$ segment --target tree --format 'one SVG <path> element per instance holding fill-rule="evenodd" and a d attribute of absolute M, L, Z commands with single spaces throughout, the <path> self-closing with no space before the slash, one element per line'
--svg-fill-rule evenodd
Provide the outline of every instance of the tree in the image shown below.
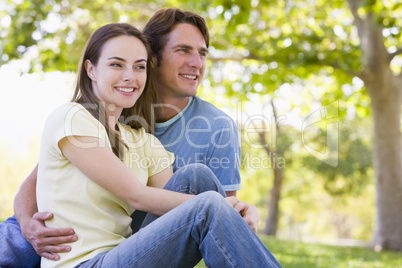
<path fill-rule="evenodd" d="M 280 203 L 282 192 L 282 187 L 285 179 L 284 170 L 286 166 L 284 155 L 284 151 L 289 151 L 289 148 L 292 142 L 288 134 L 282 133 L 282 128 L 279 124 L 278 114 L 273 101 L 270 101 L 270 105 L 272 109 L 272 122 L 267 122 L 266 118 L 258 117 L 258 123 L 251 121 L 255 130 L 251 130 L 246 127 L 242 130 L 244 135 L 251 135 L 256 134 L 254 138 L 257 141 L 247 145 L 254 148 L 253 143 L 260 150 L 262 150 L 265 154 L 265 158 L 269 158 L 270 164 L 269 169 L 272 170 L 273 183 L 270 191 L 267 205 L 268 209 L 268 216 L 265 223 L 265 227 L 263 233 L 268 235 L 275 236 L 277 233 L 280 214 Z M 259 165 L 259 168 L 264 168 L 264 165 Z M 265 113 L 261 111 L 261 116 Z"/>
<path fill-rule="evenodd" d="M 373 111 L 374 129 L 374 164 L 376 172 L 377 182 L 377 228 L 374 234 L 373 245 L 377 248 L 387 248 L 402 251 L 402 169 L 400 120 L 401 106 L 401 94 L 402 74 L 396 75 L 390 66 L 393 59 L 402 52 L 402 48 L 398 49 L 391 53 L 387 50 L 386 45 L 389 41 L 384 42 L 383 30 L 399 26 L 395 17 L 391 18 L 391 22 L 387 22 L 391 13 L 401 10 L 396 3 L 392 6 L 393 10 L 388 8 L 381 1 L 368 1 L 348 0 L 361 41 L 362 61 L 363 68 L 356 75 L 365 82 L 366 88 L 372 102 L 371 106 Z M 400 40 L 400 28 L 393 38 Z"/>

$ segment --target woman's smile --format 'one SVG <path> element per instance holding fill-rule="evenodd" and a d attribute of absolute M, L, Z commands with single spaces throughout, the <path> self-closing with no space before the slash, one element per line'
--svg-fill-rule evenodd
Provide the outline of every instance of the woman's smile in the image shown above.
<path fill-rule="evenodd" d="M 117 90 L 121 92 L 129 93 L 134 91 L 136 89 L 132 87 L 116 87 Z"/>

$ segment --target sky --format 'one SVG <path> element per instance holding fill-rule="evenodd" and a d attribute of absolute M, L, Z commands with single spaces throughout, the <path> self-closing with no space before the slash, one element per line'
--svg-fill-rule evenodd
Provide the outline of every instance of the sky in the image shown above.
<path fill-rule="evenodd" d="M 0 67 L 0 79 L 1 83 L 0 90 L 0 114 L 1 118 L 0 129 L 0 142 L 4 144 L 12 150 L 25 150 L 31 140 L 40 138 L 46 119 L 53 109 L 70 100 L 73 93 L 73 89 L 75 81 L 75 75 L 71 73 L 56 72 L 41 74 L 36 73 L 32 74 L 21 74 L 24 62 L 20 61 L 13 61 Z"/>

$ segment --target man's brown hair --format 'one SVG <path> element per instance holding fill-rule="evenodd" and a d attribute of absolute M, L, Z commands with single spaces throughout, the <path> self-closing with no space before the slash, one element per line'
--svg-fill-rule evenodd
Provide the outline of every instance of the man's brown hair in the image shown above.
<path fill-rule="evenodd" d="M 156 57 L 158 66 L 162 58 L 162 54 L 164 47 L 167 43 L 168 35 L 173 29 L 177 24 L 187 23 L 192 25 L 198 28 L 203 36 L 207 47 L 209 47 L 209 32 L 205 20 L 200 16 L 194 13 L 188 11 L 184 11 L 177 9 L 169 8 L 171 9 L 164 9 L 157 11 L 147 23 L 144 28 L 142 32 L 146 37 L 153 53 Z"/>

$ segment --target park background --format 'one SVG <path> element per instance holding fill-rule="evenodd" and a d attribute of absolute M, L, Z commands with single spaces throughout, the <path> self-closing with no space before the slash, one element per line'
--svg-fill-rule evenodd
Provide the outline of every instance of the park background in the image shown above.
<path fill-rule="evenodd" d="M 347 1 L 295 0 L 145 1 L 13 0 L 0 0 L 0 108 L 1 122 L 0 143 L 0 222 L 13 214 L 13 199 L 19 186 L 38 161 L 41 132 L 47 116 L 53 109 L 71 98 L 75 84 L 75 73 L 85 41 L 96 28 L 109 22 L 128 22 L 142 29 L 148 19 L 160 8 L 175 7 L 196 12 L 206 19 L 211 36 L 206 75 L 198 94 L 202 98 L 211 102 L 232 116 L 239 128 L 242 148 L 241 168 L 242 178 L 242 190 L 238 192 L 239 198 L 256 205 L 260 211 L 259 232 L 274 253 L 280 250 L 287 253 L 278 257 L 285 267 L 302 267 L 295 259 L 305 259 L 307 266 L 349 267 L 397 267 L 402 261 L 402 254 L 387 251 L 402 251 L 402 206 L 401 127 L 402 7 L 400 1 L 351 0 Z M 316 245 L 341 245 L 349 250 L 332 259 L 342 249 L 321 253 L 322 247 Z M 363 250 L 349 260 L 345 257 L 356 248 Z M 384 251 L 391 255 L 380 255 Z"/>

